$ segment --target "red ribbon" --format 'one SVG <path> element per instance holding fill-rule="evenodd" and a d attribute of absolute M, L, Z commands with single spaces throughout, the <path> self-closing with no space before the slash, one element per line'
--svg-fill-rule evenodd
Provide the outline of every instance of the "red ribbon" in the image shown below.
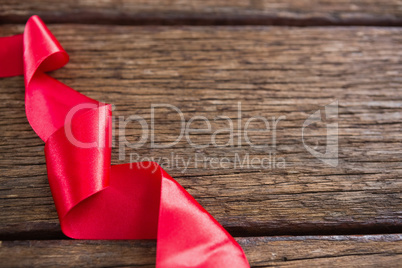
<path fill-rule="evenodd" d="M 80 239 L 157 239 L 156 267 L 250 267 L 240 246 L 209 213 L 155 162 L 144 162 L 111 166 L 111 108 L 109 104 L 100 103 L 81 94 L 44 73 L 60 68 L 67 63 L 69 58 L 67 54 L 39 17 L 33 16 L 28 21 L 23 34 L 9 37 L 0 38 L 0 78 L 24 74 L 26 91 L 25 96 L 26 115 L 33 129 L 44 142 L 49 182 L 63 233 L 70 237 Z M 65 119 L 72 109 L 78 110 L 71 119 Z M 71 142 L 71 137 L 85 145 L 81 146 Z"/>

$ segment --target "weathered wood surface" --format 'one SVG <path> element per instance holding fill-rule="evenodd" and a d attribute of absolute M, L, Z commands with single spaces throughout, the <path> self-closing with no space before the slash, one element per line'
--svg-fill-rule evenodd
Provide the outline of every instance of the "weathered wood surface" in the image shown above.
<path fill-rule="evenodd" d="M 34 14 L 41 15 L 47 22 L 73 22 L 105 24 L 115 23 L 132 24 L 214 24 L 285 25 L 302 25 L 306 26 L 333 25 L 402 25 L 402 10 L 400 1 L 394 0 L 381 1 L 369 0 L 312 0 L 250 0 L 246 1 L 202 0 L 185 1 L 181 0 L 168 1 L 154 0 L 147 1 L 113 0 L 97 1 L 93 0 L 79 1 L 62 1 L 40 0 L 34 1 L 0 0 L 0 22 L 7 23 L 24 23 L 28 17 Z"/>
<path fill-rule="evenodd" d="M 150 148 L 150 142 L 137 149 L 128 148 L 125 153 L 126 159 L 118 161 L 118 147 L 113 150 L 113 164 L 130 162 L 129 155 L 137 153 L 142 157 L 170 157 L 172 152 L 191 161 L 191 165 L 184 173 L 182 166 L 167 169 L 216 219 L 234 235 L 323 234 L 386 233 L 398 231 L 402 227 L 401 212 L 401 112 L 402 30 L 397 28 L 311 28 L 239 27 L 148 27 L 61 25 L 48 26 L 70 54 L 71 63 L 51 75 L 90 97 L 116 105 L 114 116 L 140 115 L 150 125 L 150 108 L 152 104 L 168 103 L 179 108 L 187 121 L 192 117 L 202 115 L 211 120 L 213 131 L 229 125 L 225 120 L 214 121 L 215 116 L 227 115 L 236 123 L 238 101 L 242 107 L 242 126 L 252 116 L 274 117 L 287 116 L 277 125 L 275 157 L 285 159 L 286 167 L 273 169 L 234 167 L 235 154 L 261 159 L 268 155 L 268 151 L 252 148 L 242 140 L 243 146 L 192 148 L 184 138 L 172 148 L 158 149 Z M 30 128 L 24 113 L 24 86 L 22 77 L 0 79 L 1 139 L 0 152 L 1 166 L 0 189 L 0 236 L 9 239 L 16 238 L 61 237 L 57 216 L 47 182 L 43 143 Z M 309 154 L 304 147 L 301 135 L 303 122 L 314 112 L 335 100 L 339 101 L 339 165 L 335 167 L 328 166 Z M 155 115 L 157 143 L 174 141 L 179 134 L 180 118 L 174 111 L 159 109 Z M 307 133 L 307 143 L 325 152 L 325 125 L 318 124 Z M 202 157 L 229 157 L 230 163 L 222 167 L 194 165 L 195 153 Z M 134 143 L 142 134 L 140 124 L 130 123 L 127 127 L 127 139 Z M 191 134 L 190 139 L 197 144 L 205 144 L 211 141 L 211 134 Z M 272 131 L 267 133 L 250 133 L 254 142 L 270 142 Z M 8 25 L 0 28 L 1 35 L 6 35 L 21 32 L 24 27 Z M 227 132 L 217 136 L 218 144 L 227 143 L 229 136 Z M 199 123 L 198 128 L 206 127 Z"/>
<path fill-rule="evenodd" d="M 349 236 L 266 237 L 236 238 L 244 250 L 252 267 L 363 267 L 400 267 L 402 260 L 402 235 L 389 235 Z M 0 245 L 0 262 L 3 267 L 91 267 L 154 267 L 155 261 L 155 241 L 93 241 L 53 240 L 27 241 L 2 241 Z"/>

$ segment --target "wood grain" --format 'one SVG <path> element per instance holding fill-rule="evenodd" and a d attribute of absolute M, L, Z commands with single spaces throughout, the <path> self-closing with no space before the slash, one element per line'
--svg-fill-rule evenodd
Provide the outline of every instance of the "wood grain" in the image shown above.
<path fill-rule="evenodd" d="M 390 235 L 346 236 L 317 236 L 285 237 L 251 237 L 236 238 L 244 250 L 252 267 L 361 267 L 364 263 L 364 267 L 399 267 L 402 260 L 402 236 L 398 234 Z M 151 241 L 93 241 L 53 240 L 31 241 L 25 241 L 2 241 L 0 245 L 0 261 L 2 267 L 48 267 L 52 266 L 63 267 L 155 267 L 155 242 Z"/>
<path fill-rule="evenodd" d="M 121 0 L 113 0 L 97 1 L 93 0 L 79 1 L 61 1 L 56 2 L 48 0 L 24 1 L 12 0 L 0 0 L 0 22 L 7 23 L 24 23 L 30 15 L 38 14 L 48 22 L 64 22 L 110 24 L 114 23 L 123 24 L 136 24 L 140 25 L 149 24 L 163 24 L 176 25 L 180 24 L 211 25 L 221 24 L 226 25 L 240 24 L 257 25 L 291 25 L 306 26 L 329 25 L 379 25 L 398 26 L 402 25 L 402 12 L 401 3 L 396 0 L 379 1 L 371 0 L 312 0 L 249 0 L 245 1 L 205 0 L 195 0 L 191 1 L 175 0 L 165 1 L 157 0 L 143 1 Z"/>
<path fill-rule="evenodd" d="M 126 149 L 124 161 L 118 159 L 119 147 L 113 149 L 113 164 L 130 162 L 129 155 L 137 153 L 142 157 L 170 157 L 172 153 L 190 160 L 191 165 L 184 173 L 182 166 L 166 168 L 216 219 L 234 235 L 391 233 L 400 230 L 402 224 L 401 215 L 401 112 L 402 30 L 398 28 L 293 28 L 259 27 L 140 27 L 118 26 L 49 25 L 51 30 L 70 54 L 71 62 L 65 67 L 50 74 L 94 99 L 116 104 L 114 116 L 140 115 L 150 124 L 150 108 L 152 104 L 168 103 L 180 108 L 187 122 L 193 116 L 204 116 L 211 120 L 213 131 L 229 125 L 223 120 L 214 121 L 215 116 L 224 115 L 236 121 L 238 101 L 242 107 L 242 126 L 252 116 L 274 117 L 286 116 L 277 126 L 275 156 L 286 160 L 285 168 L 244 168 L 234 166 L 236 154 L 262 160 L 270 151 L 250 147 L 241 139 L 243 146 L 194 148 L 184 138 L 172 148 L 162 149 L 151 148 L 149 140 L 139 149 Z M 22 77 L 0 79 L 1 138 L 0 151 L 0 236 L 4 238 L 62 238 L 47 181 L 43 143 L 30 128 L 24 113 L 24 86 Z M 304 121 L 313 113 L 334 100 L 339 101 L 339 165 L 333 168 L 310 155 L 303 146 L 301 129 Z M 155 115 L 157 144 L 172 142 L 179 135 L 180 119 L 174 111 L 159 109 Z M 325 153 L 326 133 L 325 124 L 318 124 L 307 132 L 306 143 Z M 202 157 L 229 158 L 228 166 L 220 167 L 195 165 L 194 158 L 197 153 Z M 139 123 L 129 123 L 126 134 L 129 142 L 137 142 L 142 133 Z M 273 133 L 250 133 L 253 142 L 263 143 L 271 140 Z M 191 134 L 190 139 L 197 144 L 205 144 L 211 141 L 211 134 Z M 0 28 L 2 35 L 22 32 L 23 26 L 8 25 Z M 221 145 L 228 141 L 229 133 L 223 133 L 216 138 Z"/>

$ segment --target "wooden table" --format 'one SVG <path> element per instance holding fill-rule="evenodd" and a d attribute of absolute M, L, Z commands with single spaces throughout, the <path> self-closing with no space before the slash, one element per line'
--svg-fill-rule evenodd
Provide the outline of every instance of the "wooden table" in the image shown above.
<path fill-rule="evenodd" d="M 181 165 L 171 166 L 167 171 L 239 241 L 253 267 L 283 266 L 289 267 L 336 266 L 402 267 L 402 219 L 401 215 L 402 165 L 401 121 L 402 117 L 402 7 L 399 1 L 392 0 L 383 2 L 367 0 L 343 1 L 266 0 L 262 1 L 158 1 L 60 1 L 41 0 L 22 3 L 15 0 L 0 0 L 0 35 L 5 36 L 22 32 L 27 18 L 34 14 L 39 14 L 70 55 L 70 64 L 51 75 L 79 91 L 98 100 L 115 104 L 116 136 L 128 115 L 141 115 L 151 128 L 151 104 L 170 104 L 179 108 L 187 122 L 195 116 L 204 116 L 212 123 L 212 132 L 229 126 L 229 120 L 216 118 L 223 115 L 234 121 L 233 146 L 224 146 L 231 138 L 229 131 L 214 136 L 209 133 L 189 133 L 189 139 L 196 145 L 210 144 L 213 137 L 217 144 L 195 149 L 184 136 L 174 147 L 157 149 L 152 147 L 149 138 L 141 148 L 126 148 L 123 153 L 118 138 L 113 153 L 113 164 L 130 162 L 129 155 L 142 159 L 174 156 L 191 161 L 186 171 Z M 156 241 L 93 241 L 71 240 L 62 235 L 47 180 L 43 143 L 32 130 L 25 117 L 23 77 L 0 79 L 1 136 L 0 151 L 0 267 L 63 266 L 114 267 L 131 266 L 154 267 Z M 179 134 L 181 119 L 174 110 L 160 108 L 154 114 L 156 145 L 175 141 Z M 307 151 L 307 147 L 324 155 L 327 146 L 327 128 L 337 125 L 338 141 L 337 164 L 327 164 Z M 236 166 L 236 156 L 263 160 L 269 153 L 286 166 Z M 337 114 L 332 118 L 323 117 L 303 130 L 303 123 L 318 110 L 325 114 L 323 106 L 336 102 Z M 144 131 L 137 122 L 126 124 L 126 136 L 129 143 L 137 143 Z M 269 119 L 270 130 L 263 132 L 264 122 L 256 120 L 245 127 L 248 120 L 256 116 Z M 245 131 L 254 144 L 269 144 L 269 149 L 250 146 L 245 141 Z M 228 159 L 223 167 L 209 162 L 224 158 Z M 196 119 L 190 127 L 200 129 L 206 126 Z M 279 119 L 274 132 L 271 118 Z"/>

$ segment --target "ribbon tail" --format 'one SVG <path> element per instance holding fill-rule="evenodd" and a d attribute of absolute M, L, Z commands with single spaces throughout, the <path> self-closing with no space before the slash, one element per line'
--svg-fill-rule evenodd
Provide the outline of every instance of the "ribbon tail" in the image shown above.
<path fill-rule="evenodd" d="M 19 34 L 13 36 L 0 38 L 0 77 L 9 77 L 21 75 L 24 73 L 23 50 L 23 34 Z"/>
<path fill-rule="evenodd" d="M 247 259 L 242 249 L 234 239 L 188 192 L 164 171 L 162 171 L 161 196 L 161 201 L 159 215 L 159 220 L 157 246 L 157 267 L 249 267 Z"/>

